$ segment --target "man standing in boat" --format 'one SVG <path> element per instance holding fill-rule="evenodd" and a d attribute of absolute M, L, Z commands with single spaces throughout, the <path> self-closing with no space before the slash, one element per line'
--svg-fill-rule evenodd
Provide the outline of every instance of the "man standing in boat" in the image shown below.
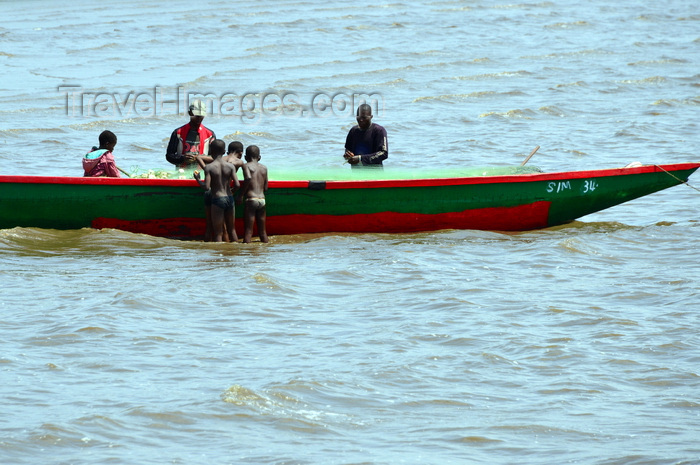
<path fill-rule="evenodd" d="M 179 168 L 192 168 L 196 163 L 196 159 L 197 155 L 208 155 L 210 145 L 216 138 L 214 132 L 204 126 L 202 122 L 206 114 L 206 106 L 204 102 L 200 100 L 195 100 L 189 107 L 190 122 L 173 131 L 167 148 L 166 155 L 167 161 L 175 165 Z"/>
<path fill-rule="evenodd" d="M 372 107 L 368 104 L 362 104 L 358 107 L 356 119 L 358 124 L 351 128 L 346 138 L 344 158 L 353 168 L 369 167 L 372 168 L 383 168 L 382 161 L 388 158 L 388 150 L 387 133 L 384 127 L 372 122 Z"/>

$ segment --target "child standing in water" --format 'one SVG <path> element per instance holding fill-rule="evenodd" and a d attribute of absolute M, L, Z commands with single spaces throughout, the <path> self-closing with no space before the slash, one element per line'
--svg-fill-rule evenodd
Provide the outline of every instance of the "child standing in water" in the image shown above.
<path fill-rule="evenodd" d="M 236 174 L 239 167 L 243 167 L 243 163 L 241 159 L 243 154 L 243 144 L 238 141 L 232 141 L 228 146 L 227 154 L 223 158 L 224 162 L 231 163 L 235 168 Z M 212 233 L 211 202 L 209 198 L 205 198 L 206 216 L 206 220 L 205 241 L 212 241 Z M 195 158 L 198 165 L 204 170 L 207 164 L 211 163 L 214 159 L 211 155 L 197 155 Z M 230 235 L 225 221 L 222 236 L 224 242 L 238 241 L 238 237 L 235 231 Z"/>
<path fill-rule="evenodd" d="M 261 242 L 267 243 L 269 239 L 266 232 L 266 215 L 265 192 L 268 188 L 268 174 L 266 166 L 259 163 L 260 158 L 261 159 L 259 147 L 252 145 L 247 147 L 245 156 L 246 162 L 243 166 L 244 182 L 243 186 L 241 190 L 241 195 L 245 201 L 244 212 L 244 218 L 245 230 L 243 242 L 247 243 L 251 242 L 253 231 L 253 224 L 256 223 L 259 237 Z"/>
<path fill-rule="evenodd" d="M 194 176 L 197 181 L 205 191 L 205 205 L 207 205 L 207 196 L 211 206 L 211 226 L 212 242 L 223 242 L 224 223 L 229 234 L 229 240 L 235 243 L 238 239 L 234 228 L 235 210 L 233 194 L 231 188 L 231 181 L 233 181 L 235 188 L 239 188 L 240 184 L 237 178 L 235 166 L 230 163 L 224 162 L 223 157 L 226 147 L 224 140 L 217 139 L 212 142 L 209 152 L 214 160 L 205 166 L 205 181 L 201 181 L 199 173 L 195 171 Z"/>

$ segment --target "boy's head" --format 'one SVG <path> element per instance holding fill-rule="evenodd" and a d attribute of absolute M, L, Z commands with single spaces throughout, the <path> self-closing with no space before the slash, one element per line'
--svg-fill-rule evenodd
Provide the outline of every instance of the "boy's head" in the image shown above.
<path fill-rule="evenodd" d="M 100 134 L 98 139 L 101 149 L 113 150 L 117 143 L 117 138 L 115 134 L 109 130 L 105 130 Z"/>
<path fill-rule="evenodd" d="M 226 145 L 224 141 L 220 139 L 215 139 L 211 144 L 209 150 L 209 155 L 215 158 L 219 157 L 224 154 L 226 149 Z"/>
<path fill-rule="evenodd" d="M 239 159 L 242 157 L 243 151 L 243 144 L 239 141 L 232 141 L 228 146 L 228 150 L 227 154 L 230 155 L 236 155 Z"/>
<path fill-rule="evenodd" d="M 251 145 L 246 148 L 245 160 L 249 162 L 253 160 L 260 160 L 261 157 L 259 148 L 255 145 Z"/>

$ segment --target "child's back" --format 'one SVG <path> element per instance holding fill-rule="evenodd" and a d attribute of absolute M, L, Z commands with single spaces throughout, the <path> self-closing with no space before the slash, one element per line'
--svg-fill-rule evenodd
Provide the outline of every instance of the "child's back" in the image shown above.
<path fill-rule="evenodd" d="M 236 174 L 236 167 L 232 164 L 224 161 L 222 157 L 225 149 L 225 143 L 221 140 L 217 139 L 212 142 L 210 149 L 213 159 L 210 163 L 205 165 L 204 170 L 206 177 L 203 183 L 199 177 L 199 173 L 195 171 L 194 176 L 201 187 L 205 189 L 205 204 L 207 208 L 207 231 L 204 237 L 219 242 L 223 240 L 224 231 L 228 231 L 228 240 L 237 242 L 237 236 L 235 230 L 235 206 L 231 184 L 232 180 L 236 189 L 240 186 Z"/>
<path fill-rule="evenodd" d="M 99 140 L 100 144 L 99 148 L 95 147 L 83 157 L 82 163 L 85 177 L 97 177 L 101 176 L 114 177 L 120 177 L 119 169 L 116 165 L 112 152 L 117 143 L 117 137 L 113 132 L 105 130 L 99 136 Z"/>
<path fill-rule="evenodd" d="M 260 158 L 259 148 L 255 145 L 247 147 L 245 156 L 247 163 L 243 164 L 244 184 L 243 195 L 245 199 L 245 211 L 244 215 L 245 227 L 244 242 L 250 242 L 252 237 L 253 227 L 253 223 L 256 223 L 261 242 L 268 242 L 266 230 L 266 211 L 265 192 L 268 187 L 268 180 L 267 167 L 259 162 Z"/>
<path fill-rule="evenodd" d="M 235 176 L 235 169 L 234 165 L 223 161 L 221 157 L 215 159 L 205 167 L 204 171 L 205 171 L 207 177 L 210 177 L 210 193 L 211 197 L 231 196 L 232 192 L 230 186 L 231 182 Z"/>
<path fill-rule="evenodd" d="M 246 191 L 246 199 L 251 198 L 265 199 L 265 192 L 268 186 L 267 167 L 256 160 L 248 161 L 244 166 L 244 175 L 251 185 Z"/>

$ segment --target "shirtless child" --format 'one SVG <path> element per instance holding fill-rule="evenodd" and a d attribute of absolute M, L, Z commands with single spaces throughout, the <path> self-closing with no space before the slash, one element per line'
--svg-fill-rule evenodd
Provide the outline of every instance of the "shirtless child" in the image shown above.
<path fill-rule="evenodd" d="M 266 231 L 266 217 L 265 192 L 268 187 L 268 175 L 267 168 L 258 162 L 261 159 L 259 147 L 252 145 L 246 148 L 246 153 L 245 158 L 247 162 L 243 166 L 244 182 L 241 194 L 245 201 L 244 216 L 245 231 L 244 236 L 244 243 L 250 243 L 252 238 L 253 230 L 253 223 L 256 223 L 259 237 L 261 242 L 268 243 L 268 237 Z"/>
<path fill-rule="evenodd" d="M 213 242 L 223 242 L 223 228 L 225 223 L 231 243 L 238 240 L 234 227 L 235 211 L 233 194 L 231 188 L 232 180 L 236 189 L 241 187 L 236 175 L 235 166 L 224 161 L 223 157 L 226 147 L 224 140 L 217 139 L 211 143 L 209 152 L 214 160 L 204 167 L 205 181 L 201 181 L 199 174 L 196 170 L 194 176 L 198 183 L 205 191 L 205 204 L 208 195 L 211 203 L 211 233 Z"/>
<path fill-rule="evenodd" d="M 238 141 L 232 141 L 228 146 L 227 154 L 223 157 L 223 161 L 234 164 L 236 173 L 243 165 L 243 161 L 241 160 L 243 153 L 243 144 Z M 206 222 L 205 241 L 211 241 L 212 237 L 211 204 L 210 199 L 205 199 L 206 213 Z M 204 169 L 206 165 L 212 162 L 214 158 L 208 155 L 196 155 L 196 161 L 200 168 Z M 222 237 L 224 242 L 229 242 L 230 240 L 225 222 Z M 237 241 L 238 239 L 234 231 L 234 240 Z"/>
<path fill-rule="evenodd" d="M 243 144 L 239 141 L 233 141 L 229 143 L 227 152 L 223 159 L 227 162 L 234 164 L 237 168 L 242 167 L 243 163 L 241 159 L 243 154 Z M 196 161 L 200 168 L 204 169 L 206 165 L 213 161 L 213 157 L 206 155 L 196 155 Z"/>
<path fill-rule="evenodd" d="M 243 154 L 243 144 L 239 141 L 233 141 L 229 143 L 227 153 L 223 160 L 233 164 L 238 168 L 243 166 L 242 158 Z"/>

